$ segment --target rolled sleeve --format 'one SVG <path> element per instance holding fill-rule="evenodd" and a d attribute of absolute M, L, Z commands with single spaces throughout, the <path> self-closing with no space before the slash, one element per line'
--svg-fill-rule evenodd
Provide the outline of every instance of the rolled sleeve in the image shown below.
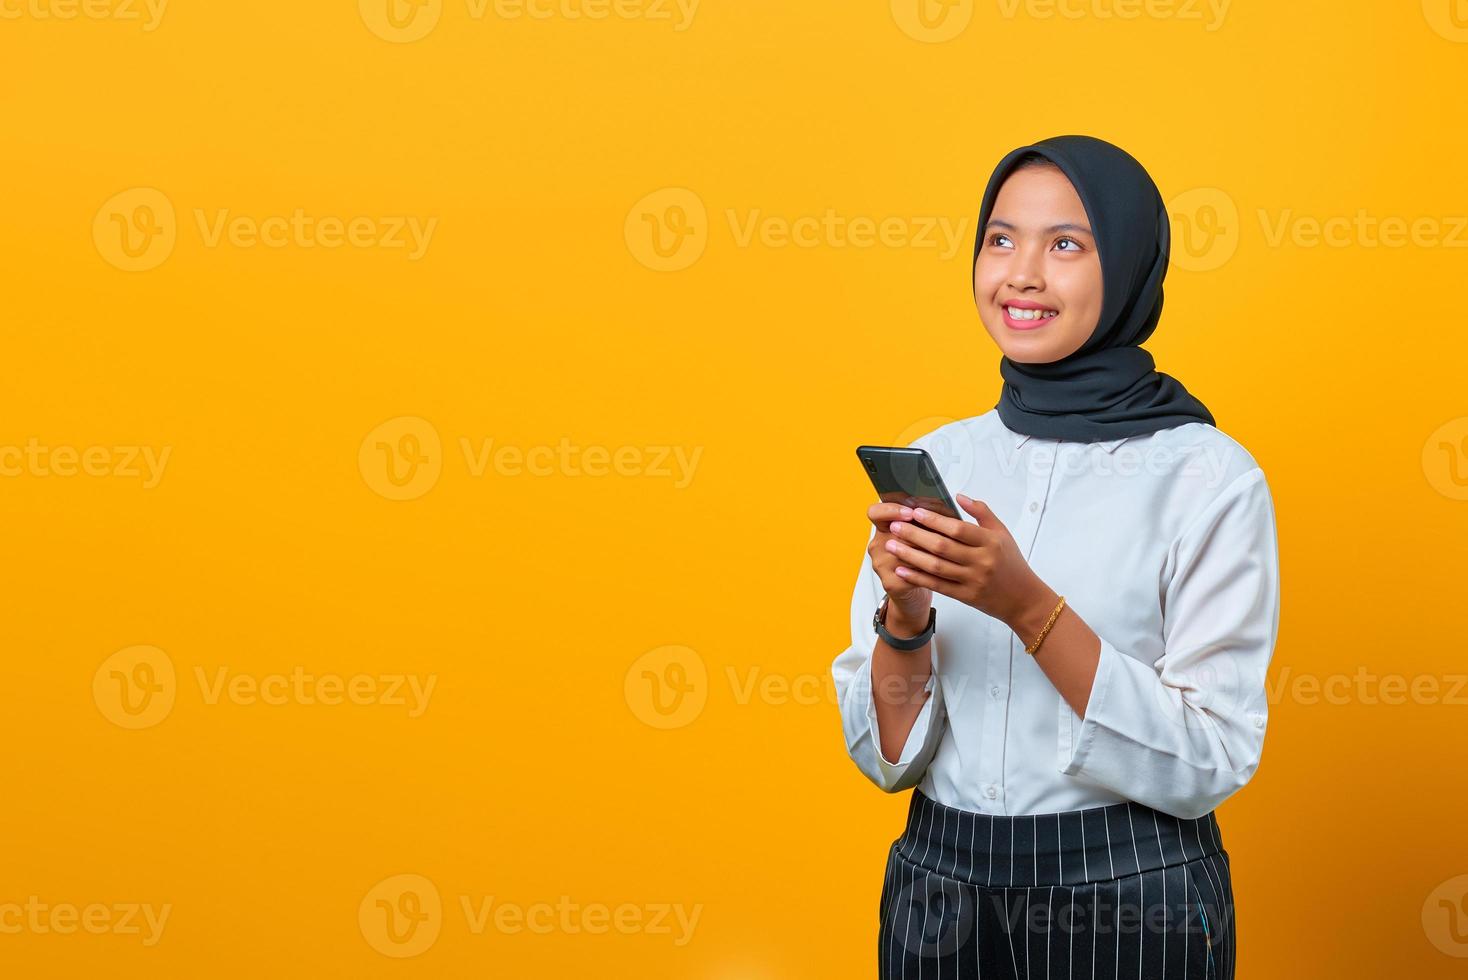
<path fill-rule="evenodd" d="M 1129 798 L 1182 818 L 1202 817 L 1247 783 L 1260 763 L 1268 709 L 1265 679 L 1277 636 L 1279 612 L 1278 548 L 1272 501 L 1262 471 L 1256 468 L 1238 477 L 1181 532 L 1170 557 L 1174 569 L 1163 594 L 1164 653 L 1153 664 L 1127 654 L 1102 637 L 1098 664 L 1084 719 L 1063 704 L 1056 760 L 1061 774 L 1086 776 Z"/>
<path fill-rule="evenodd" d="M 863 774 L 885 792 L 894 793 L 918 785 L 934 755 L 942 733 L 945 712 L 939 675 L 939 639 L 936 634 L 928 645 L 932 671 L 924 690 L 928 694 L 896 762 L 887 760 L 882 753 L 872 677 L 876 636 L 870 621 L 884 591 L 868 557 L 864 558 L 851 604 L 851 645 L 836 657 L 832 666 L 848 754 Z"/>

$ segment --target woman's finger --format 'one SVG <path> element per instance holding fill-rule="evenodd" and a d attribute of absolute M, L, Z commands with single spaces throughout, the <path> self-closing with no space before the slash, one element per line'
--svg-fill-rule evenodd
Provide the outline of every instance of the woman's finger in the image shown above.
<path fill-rule="evenodd" d="M 965 573 L 964 567 L 946 559 L 914 547 L 899 539 L 893 538 L 886 543 L 886 550 L 895 556 L 901 564 L 910 568 L 916 568 L 936 576 L 954 581 L 961 580 Z"/>
<path fill-rule="evenodd" d="M 885 525 L 894 520 L 910 520 L 913 516 L 913 509 L 894 502 L 878 502 L 870 506 L 868 510 L 868 518 L 881 530 L 885 530 Z"/>
<path fill-rule="evenodd" d="M 984 536 L 987 532 L 976 525 L 956 518 L 951 518 L 923 508 L 915 508 L 913 519 L 919 522 L 929 529 L 957 541 L 976 547 L 984 544 Z"/>
<path fill-rule="evenodd" d="M 973 564 L 971 551 L 975 546 L 954 539 L 911 522 L 894 520 L 889 526 L 888 530 L 893 536 L 914 547 L 935 556 L 946 559 L 956 565 L 965 566 Z"/>
<path fill-rule="evenodd" d="M 937 576 L 906 565 L 899 565 L 895 571 L 899 578 L 904 582 L 926 588 L 953 598 L 957 598 L 957 590 L 961 587 L 961 583 Z"/>

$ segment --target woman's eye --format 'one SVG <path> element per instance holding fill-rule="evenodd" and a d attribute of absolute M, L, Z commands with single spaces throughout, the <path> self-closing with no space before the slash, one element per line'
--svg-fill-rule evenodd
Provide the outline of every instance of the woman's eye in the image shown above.
<path fill-rule="evenodd" d="M 1079 243 L 1073 239 L 1069 238 L 1063 238 L 1057 241 L 1057 246 L 1064 243 L 1068 243 L 1075 247 L 1067 250 L 1072 251 L 1077 251 L 1082 249 Z"/>
<path fill-rule="evenodd" d="M 990 236 L 988 244 L 993 245 L 997 245 L 1001 244 L 1001 241 L 1008 242 L 1008 236 L 1002 233 L 995 233 Z"/>

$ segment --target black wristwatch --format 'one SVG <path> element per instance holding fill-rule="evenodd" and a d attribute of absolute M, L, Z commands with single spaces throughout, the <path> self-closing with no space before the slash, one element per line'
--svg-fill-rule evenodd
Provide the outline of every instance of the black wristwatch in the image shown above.
<path fill-rule="evenodd" d="M 904 639 L 893 636 L 884 626 L 884 618 L 888 605 L 890 596 L 885 596 L 873 616 L 873 626 L 877 635 L 892 648 L 903 651 L 911 651 L 919 649 L 928 643 L 935 631 L 936 619 L 936 608 L 930 606 L 929 619 L 923 632 L 913 637 Z"/>

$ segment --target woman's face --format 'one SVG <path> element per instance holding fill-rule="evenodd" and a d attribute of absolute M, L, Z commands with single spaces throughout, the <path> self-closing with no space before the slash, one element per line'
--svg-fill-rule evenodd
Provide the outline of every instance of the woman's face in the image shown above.
<path fill-rule="evenodd" d="M 1068 179 L 1056 166 L 1022 168 L 1006 178 L 996 198 L 974 268 L 975 298 L 982 322 L 1005 356 L 1017 363 L 1049 363 L 1076 351 L 1093 334 L 1102 310 L 1103 280 L 1099 256 L 1083 203 Z"/>

